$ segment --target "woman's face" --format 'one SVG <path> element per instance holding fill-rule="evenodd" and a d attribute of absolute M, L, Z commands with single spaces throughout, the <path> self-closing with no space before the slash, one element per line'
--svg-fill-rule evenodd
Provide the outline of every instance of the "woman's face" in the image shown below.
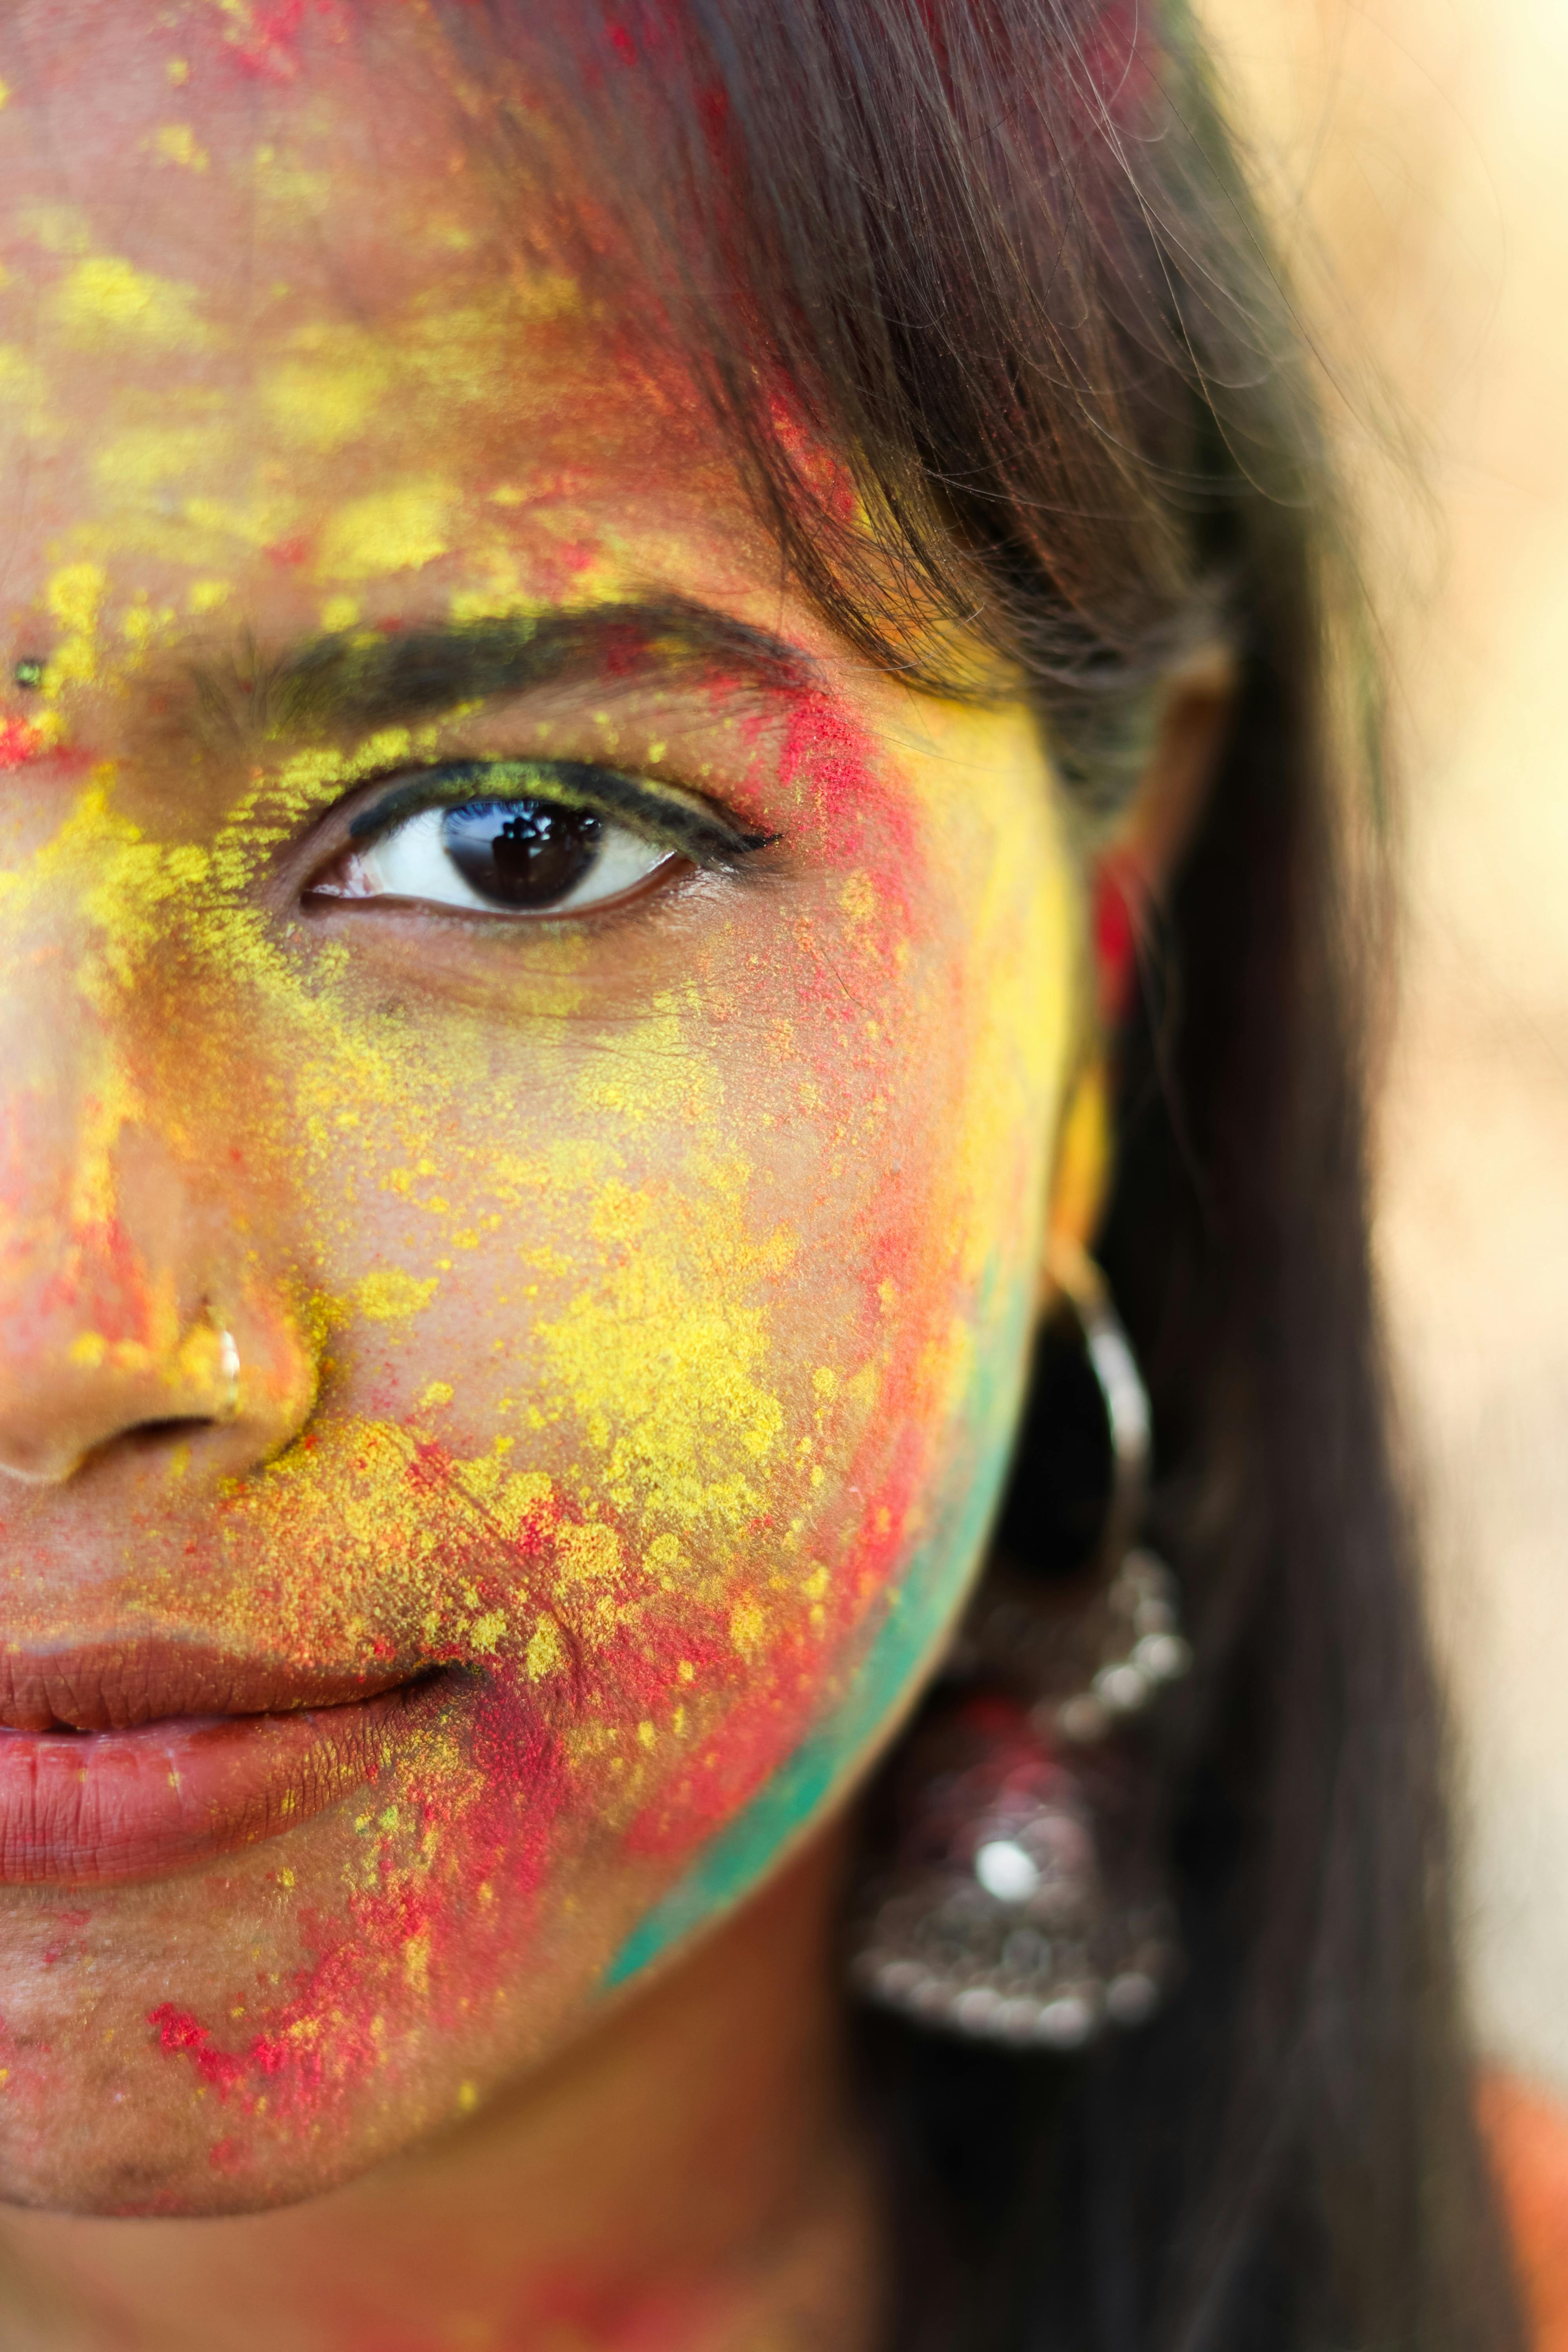
<path fill-rule="evenodd" d="M 921 699 L 850 658 L 789 582 L 679 372 L 560 270 L 521 261 L 494 180 L 465 152 L 455 87 L 419 12 L 39 5 L 11 12 L 0 62 L 0 419 L 6 491 L 0 656 L 0 2180 L 9 2197 L 89 2210 L 233 2210 L 311 2191 L 464 2113 L 591 2021 L 597 2004 L 764 1876 L 893 1725 L 953 1618 L 1005 1459 L 1031 1317 L 1078 966 L 1074 889 L 1042 755 L 1026 718 Z"/>

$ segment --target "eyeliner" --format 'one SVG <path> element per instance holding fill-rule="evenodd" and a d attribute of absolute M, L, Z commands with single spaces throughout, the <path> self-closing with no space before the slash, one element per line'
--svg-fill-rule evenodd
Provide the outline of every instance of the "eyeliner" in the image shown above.
<path fill-rule="evenodd" d="M 569 760 L 504 760 L 443 762 L 407 779 L 351 821 L 348 836 L 355 842 L 385 830 L 401 816 L 437 806 L 460 806 L 478 799 L 550 801 L 625 819 L 704 866 L 721 867 L 778 841 L 778 834 L 745 832 L 712 814 L 659 795 L 631 775 L 592 763 Z"/>

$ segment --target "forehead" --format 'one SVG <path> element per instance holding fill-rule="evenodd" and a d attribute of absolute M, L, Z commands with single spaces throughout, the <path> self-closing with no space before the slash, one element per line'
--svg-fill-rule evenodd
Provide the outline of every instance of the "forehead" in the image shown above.
<path fill-rule="evenodd" d="M 9 11 L 0 26 L 0 444 L 16 501 L 5 599 L 45 600 L 62 564 L 94 563 L 156 606 L 229 594 L 241 575 L 261 603 L 336 593 L 361 602 L 467 552 L 466 594 L 504 593 L 503 542 L 521 595 L 563 596 L 587 564 L 638 541 L 637 565 L 673 523 L 688 543 L 740 514 L 728 457 L 667 349 L 624 328 L 607 278 L 587 289 L 542 247 L 518 182 L 508 185 L 466 68 L 419 5 L 256 6 L 210 0 L 158 7 L 44 3 Z"/>
<path fill-rule="evenodd" d="M 0 19 L 0 65 L 7 97 L 0 120 L 0 185 L 13 234 L 58 247 L 82 230 L 203 285 L 224 278 L 235 319 L 276 294 L 279 268 L 319 295 L 334 284 L 344 302 L 374 309 L 408 298 L 436 268 L 472 252 L 482 210 L 467 164 L 475 120 L 470 90 L 430 14 L 418 5 L 250 7 L 239 0 L 175 0 L 175 5 L 124 7 L 113 0 L 32 0 Z"/>

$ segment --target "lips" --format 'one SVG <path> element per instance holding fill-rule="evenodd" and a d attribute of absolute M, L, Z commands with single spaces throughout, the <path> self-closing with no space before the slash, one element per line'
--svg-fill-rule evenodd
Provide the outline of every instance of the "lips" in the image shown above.
<path fill-rule="evenodd" d="M 0 1654 L 0 1727 L 29 1731 L 121 1731 L 183 1716 L 248 1717 L 336 1706 L 372 1697 L 411 1680 L 417 1668 L 392 1665 L 379 1672 L 319 1668 L 249 1659 L 195 1642 L 132 1638 L 125 1641 Z"/>
<path fill-rule="evenodd" d="M 132 1642 L 0 1656 L 0 1884 L 77 1885 L 149 1880 L 287 1833 L 381 1776 L 455 1701 L 451 1676 L 309 1669 L 239 1658 L 191 1643 Z"/>

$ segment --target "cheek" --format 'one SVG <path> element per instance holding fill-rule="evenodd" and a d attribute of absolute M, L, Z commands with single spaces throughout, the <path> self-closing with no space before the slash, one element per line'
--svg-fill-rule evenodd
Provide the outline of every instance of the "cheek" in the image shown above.
<path fill-rule="evenodd" d="M 368 1811 L 349 1937 L 314 1928 L 332 1966 L 394 1982 L 417 2006 L 513 1966 L 518 1936 L 556 1943 L 568 1889 L 596 1968 L 676 1876 L 743 1819 L 754 1825 L 731 1883 L 694 1898 L 694 1916 L 767 1861 L 895 1706 L 957 1602 L 1006 1439 L 1024 1346 L 1068 1007 L 1068 907 L 1039 816 L 960 822 L 935 797 L 902 835 L 866 820 L 867 791 L 836 806 L 829 772 L 819 803 L 837 846 L 818 887 L 753 905 L 633 1014 L 597 1018 L 570 973 L 535 1021 L 401 1023 L 271 972 L 250 975 L 290 1083 L 256 1092 L 245 1151 L 291 1167 L 299 1276 L 326 1357 L 321 1406 L 306 1439 L 226 1499 L 208 1561 L 216 1613 L 303 1656 L 453 1663 L 479 1678 L 479 1699 L 462 1733 L 433 1736 Z"/>
<path fill-rule="evenodd" d="M 813 1684 L 888 1583 L 972 1451 L 976 1370 L 1028 1286 L 1064 1024 L 1063 922 L 1043 841 L 1021 857 L 998 824 L 962 824 L 869 787 L 849 740 L 820 719 L 808 781 L 827 848 L 820 881 L 700 938 L 682 981 L 655 989 L 646 1010 L 595 1018 L 591 995 L 559 975 L 560 1003 L 513 1026 L 341 1019 L 330 1053 L 293 1013 L 301 1083 L 268 1113 L 275 1160 L 291 1149 L 303 1166 L 300 1260 L 311 1266 L 331 1360 L 321 1430 L 259 1484 L 257 1509 L 296 1523 L 327 1485 L 354 1486 L 347 1524 L 377 1530 L 320 1581 L 323 1617 L 377 1612 L 461 1655 L 480 1622 L 542 1683 L 569 1636 L 625 1696 L 645 1754 L 655 1685 L 671 1720 L 695 1727 L 707 1693 L 754 1675 L 761 1659 Z M 407 1531 L 409 1464 L 419 1464 L 421 1536 Z M 658 1622 L 647 1675 L 622 1664 Z M 341 1423 L 357 1432 L 339 1465 L 324 1434 Z"/>

